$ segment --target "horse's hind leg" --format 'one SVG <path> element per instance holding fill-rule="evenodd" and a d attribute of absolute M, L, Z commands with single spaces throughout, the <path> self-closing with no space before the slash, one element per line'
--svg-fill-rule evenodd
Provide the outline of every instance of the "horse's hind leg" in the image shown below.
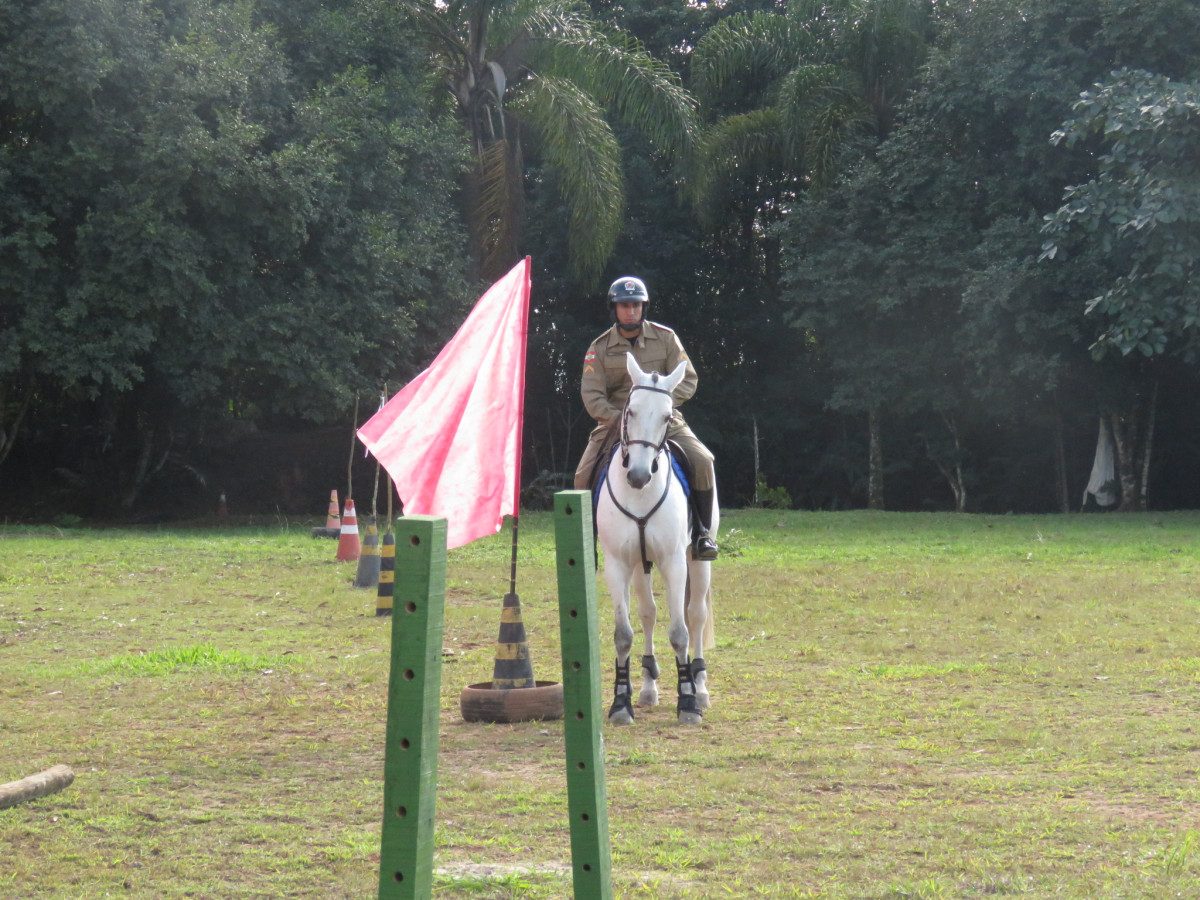
<path fill-rule="evenodd" d="M 638 699 L 638 706 L 649 707 L 657 705 L 659 701 L 659 694 L 657 682 L 659 675 L 653 644 L 653 634 L 656 622 L 656 606 L 653 594 L 650 574 L 637 570 L 633 577 L 635 589 L 639 599 L 639 615 L 643 629 L 644 643 L 643 655 L 641 659 L 642 673 L 642 685 Z"/>
<path fill-rule="evenodd" d="M 711 701 L 707 685 L 707 674 L 704 656 L 704 644 L 706 629 L 711 612 L 709 608 L 709 593 L 711 585 L 711 562 L 701 561 L 690 561 L 687 610 L 687 617 L 691 656 L 691 671 L 696 693 L 696 700 L 701 710 L 709 708 Z"/>
<path fill-rule="evenodd" d="M 614 642 L 616 653 L 616 675 L 614 689 L 614 699 L 608 715 L 610 723 L 620 725 L 633 723 L 629 669 L 630 658 L 634 635 L 629 616 L 629 571 L 613 555 L 606 559 L 605 575 L 614 609 Z"/>

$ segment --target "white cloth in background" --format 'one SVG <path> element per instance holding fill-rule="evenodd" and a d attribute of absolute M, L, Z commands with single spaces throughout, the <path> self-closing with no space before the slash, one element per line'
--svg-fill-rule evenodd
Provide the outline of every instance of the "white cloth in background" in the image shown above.
<path fill-rule="evenodd" d="M 1091 474 L 1083 495 L 1083 505 L 1086 506 L 1089 494 L 1093 496 L 1100 507 L 1107 507 L 1115 505 L 1120 497 L 1116 482 L 1115 449 L 1113 438 L 1107 422 L 1102 416 L 1099 421 L 1099 432 L 1095 456 Z"/>

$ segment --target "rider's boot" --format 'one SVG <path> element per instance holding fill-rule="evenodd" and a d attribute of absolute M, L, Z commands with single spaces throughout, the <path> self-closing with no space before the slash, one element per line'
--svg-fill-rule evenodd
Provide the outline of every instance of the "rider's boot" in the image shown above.
<path fill-rule="evenodd" d="M 696 538 L 693 546 L 693 558 L 699 560 L 715 560 L 718 555 L 718 547 L 711 533 L 712 514 L 714 494 L 713 490 L 692 490 L 692 498 L 699 525 Z"/>

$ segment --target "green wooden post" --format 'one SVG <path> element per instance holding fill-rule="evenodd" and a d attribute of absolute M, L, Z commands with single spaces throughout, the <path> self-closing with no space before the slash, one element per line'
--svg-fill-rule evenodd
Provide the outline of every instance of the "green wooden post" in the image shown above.
<path fill-rule="evenodd" d="M 591 497 L 587 491 L 563 491 L 555 494 L 555 529 L 563 671 L 564 725 L 574 893 L 575 898 L 611 900 L 611 861 L 604 765 L 603 716 L 600 698 L 600 671 L 596 609 L 595 566 Z"/>
<path fill-rule="evenodd" d="M 413 516 L 400 519 L 396 533 L 396 568 L 385 755 L 384 807 L 379 887 L 380 898 L 428 898 L 432 891 L 435 805 L 442 646 L 447 547 L 446 520 Z"/>

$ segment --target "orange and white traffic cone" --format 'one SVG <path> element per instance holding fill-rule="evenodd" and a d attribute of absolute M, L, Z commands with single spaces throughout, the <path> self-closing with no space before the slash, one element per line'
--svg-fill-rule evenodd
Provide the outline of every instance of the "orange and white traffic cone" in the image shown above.
<path fill-rule="evenodd" d="M 325 528 L 340 532 L 340 520 L 337 491 L 334 489 L 331 491 Z"/>
<path fill-rule="evenodd" d="M 342 518 L 336 560 L 341 561 L 353 561 L 359 558 L 361 548 L 355 508 L 353 499 L 347 498 Z"/>
<path fill-rule="evenodd" d="M 340 537 L 340 529 L 341 523 L 338 508 L 338 498 L 336 489 L 332 489 L 330 495 L 326 523 L 324 527 L 314 527 L 311 534 L 315 538 L 324 537 L 336 539 Z"/>

